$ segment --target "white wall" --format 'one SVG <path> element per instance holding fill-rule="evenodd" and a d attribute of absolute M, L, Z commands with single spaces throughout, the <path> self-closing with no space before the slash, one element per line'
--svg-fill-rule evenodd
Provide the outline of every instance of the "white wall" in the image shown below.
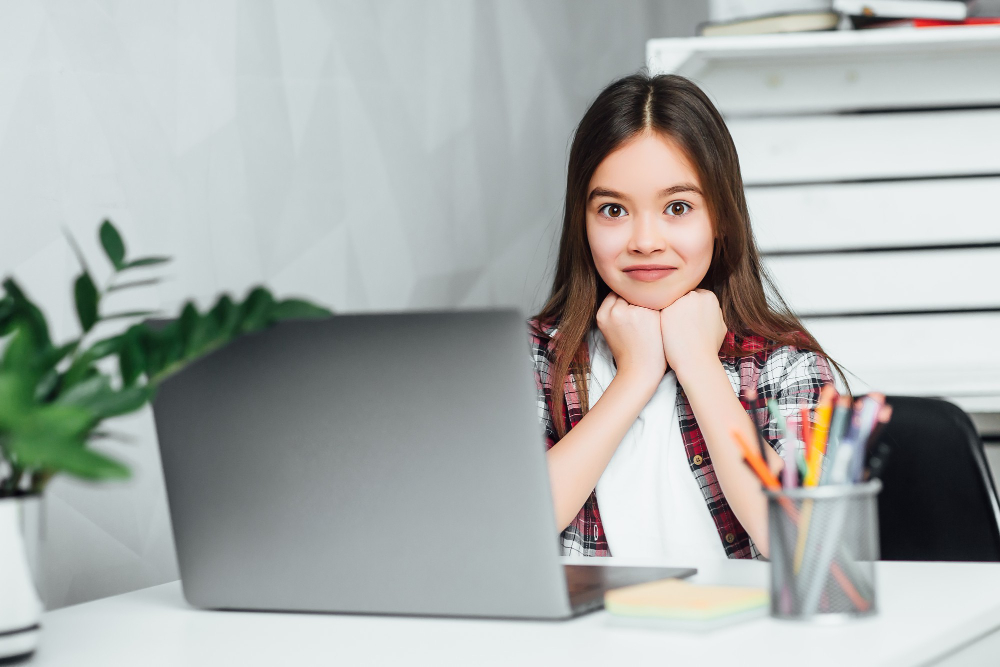
<path fill-rule="evenodd" d="M 142 293 L 114 297 L 121 308 L 159 306 L 173 313 L 187 296 L 206 304 L 223 290 L 241 294 L 252 284 L 265 283 L 280 295 L 302 295 L 340 311 L 514 305 L 530 311 L 544 298 L 559 215 L 570 131 L 601 86 L 642 66 L 646 38 L 687 35 L 708 15 L 704 3 L 662 0 L 623 3 L 593 0 L 552 0 L 323 2 L 316 0 L 9 1 L 0 5 L 0 272 L 15 275 L 48 313 L 58 340 L 75 334 L 70 284 L 78 269 L 61 234 L 64 227 L 79 239 L 96 274 L 106 277 L 96 239 L 97 224 L 106 216 L 120 225 L 132 254 L 171 254 L 169 280 Z M 172 580 L 177 572 L 151 415 L 146 411 L 115 424 L 136 442 L 109 448 L 134 466 L 132 481 L 95 487 L 59 478 L 49 491 L 44 594 L 50 608 Z"/>

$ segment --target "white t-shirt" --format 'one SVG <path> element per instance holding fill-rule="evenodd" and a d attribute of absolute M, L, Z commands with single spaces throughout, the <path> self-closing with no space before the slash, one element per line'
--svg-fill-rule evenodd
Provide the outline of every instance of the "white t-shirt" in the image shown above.
<path fill-rule="evenodd" d="M 678 387 L 675 372 L 669 371 L 623 439 L 597 484 L 596 493 L 603 527 L 612 556 L 634 559 L 650 559 L 688 562 L 694 564 L 709 559 L 727 559 L 726 553 L 702 493 L 690 468 L 680 430 L 676 404 Z M 600 332 L 595 329 L 588 338 L 591 372 L 588 382 L 589 407 L 593 407 L 616 374 L 612 354 Z"/>

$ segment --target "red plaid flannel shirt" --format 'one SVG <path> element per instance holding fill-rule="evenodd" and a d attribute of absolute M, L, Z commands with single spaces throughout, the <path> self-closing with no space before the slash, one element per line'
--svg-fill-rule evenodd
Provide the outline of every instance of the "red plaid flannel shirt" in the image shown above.
<path fill-rule="evenodd" d="M 791 432 L 795 433 L 799 424 L 798 407 L 815 407 L 822 384 L 834 381 L 827 360 L 818 354 L 788 346 L 768 349 L 767 341 L 759 337 L 747 337 L 739 341 L 751 354 L 738 358 L 719 355 L 730 381 L 744 408 L 762 431 L 768 444 L 781 454 L 784 446 L 766 408 L 753 410 L 744 398 L 747 388 L 756 387 L 760 396 L 777 399 Z M 740 523 L 723 495 L 702 433 L 681 386 L 677 394 L 677 405 L 681 432 L 690 468 L 701 490 L 728 558 L 758 558 L 760 553 Z M 556 332 L 555 327 L 546 327 L 533 320 L 529 324 L 540 415 L 545 430 L 546 448 L 552 447 L 558 439 L 552 418 L 552 394 L 553 380 L 550 371 L 554 362 L 553 336 Z M 577 516 L 561 535 L 563 553 L 590 556 L 611 556 L 601 522 L 596 493 L 592 492 Z M 564 413 L 568 430 L 581 421 L 583 415 L 575 382 L 571 376 L 565 379 Z M 730 331 L 726 341 L 731 344 L 737 340 Z"/>

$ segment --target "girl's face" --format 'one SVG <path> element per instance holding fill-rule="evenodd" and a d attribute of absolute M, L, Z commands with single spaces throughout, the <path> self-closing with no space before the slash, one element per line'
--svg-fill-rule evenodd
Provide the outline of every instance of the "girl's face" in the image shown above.
<path fill-rule="evenodd" d="M 589 185 L 586 218 L 587 236 L 598 273 L 612 291 L 632 304 L 660 311 L 698 286 L 708 271 L 713 252 L 714 238 L 713 227 L 695 170 L 682 150 L 672 139 L 654 132 L 639 134 L 605 157 L 594 172 Z"/>

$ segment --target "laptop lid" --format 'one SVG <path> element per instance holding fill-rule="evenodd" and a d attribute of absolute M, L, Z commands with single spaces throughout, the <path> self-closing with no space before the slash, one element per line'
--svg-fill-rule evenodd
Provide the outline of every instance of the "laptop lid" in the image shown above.
<path fill-rule="evenodd" d="M 353 315 L 308 321 L 290 321 L 242 338 L 196 362 L 162 384 L 153 406 L 184 593 L 192 605 L 214 608 L 549 618 L 566 617 L 570 612 L 558 546 L 524 318 L 514 310 Z"/>

